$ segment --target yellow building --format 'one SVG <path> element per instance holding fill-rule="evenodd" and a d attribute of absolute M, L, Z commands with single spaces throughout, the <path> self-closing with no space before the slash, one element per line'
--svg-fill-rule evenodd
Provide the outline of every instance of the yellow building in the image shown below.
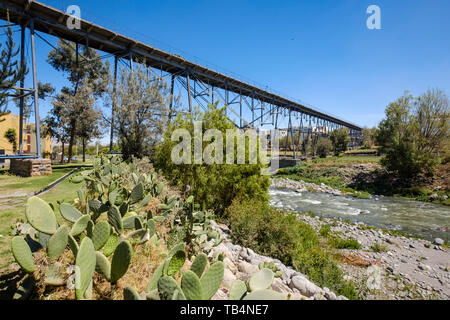
<path fill-rule="evenodd" d="M 0 155 L 13 155 L 18 153 L 19 149 L 19 126 L 20 128 L 19 119 L 19 115 L 9 113 L 9 114 L 2 116 L 0 120 Z M 36 142 L 35 123 L 27 123 L 27 119 L 25 117 L 23 128 L 23 154 L 27 155 L 31 155 L 36 154 Z M 51 140 L 49 136 L 45 137 L 41 137 L 41 149 L 42 155 L 47 157 L 51 152 Z M 8 129 L 14 129 L 16 133 L 17 139 L 17 149 L 15 153 L 12 144 L 5 138 L 5 134 Z"/>

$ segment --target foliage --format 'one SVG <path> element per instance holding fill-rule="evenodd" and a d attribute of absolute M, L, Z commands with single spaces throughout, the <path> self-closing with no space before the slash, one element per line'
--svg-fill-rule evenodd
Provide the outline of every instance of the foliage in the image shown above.
<path fill-rule="evenodd" d="M 215 246 L 219 245 L 222 241 L 218 232 L 212 229 L 210 223 L 212 215 L 212 212 L 205 210 L 198 210 L 200 206 L 194 202 L 194 197 L 191 196 L 183 202 L 180 207 L 183 208 L 176 213 L 176 215 L 170 220 L 171 228 L 170 235 L 182 235 L 182 240 L 190 246 L 190 253 L 195 253 L 199 252 L 203 249 L 208 250 Z M 213 240 L 213 244 L 211 244 L 211 240 Z"/>
<path fill-rule="evenodd" d="M 372 149 L 375 145 L 375 140 L 377 133 L 377 128 L 375 127 L 371 128 L 365 127 L 362 130 L 362 140 L 363 148 L 366 149 Z"/>
<path fill-rule="evenodd" d="M 130 264 L 132 253 L 131 244 L 126 240 L 121 240 L 115 248 L 111 264 L 104 254 L 100 251 L 107 241 L 102 242 L 96 247 L 96 231 L 103 222 L 95 224 L 89 214 L 83 214 L 75 208 L 68 205 L 63 210 L 60 206 L 61 213 L 67 224 L 58 225 L 53 208 L 49 204 L 37 197 L 32 197 L 27 200 L 26 217 L 30 226 L 26 239 L 19 236 L 14 237 L 12 241 L 12 250 L 17 263 L 27 272 L 32 274 L 35 270 L 32 252 L 30 246 L 38 246 L 46 251 L 49 259 L 52 263 L 45 270 L 47 284 L 55 285 L 55 277 L 58 283 L 64 284 L 63 274 L 55 274 L 55 267 L 57 270 L 57 260 L 69 245 L 79 271 L 75 273 L 75 282 L 81 284 L 76 289 L 76 299 L 89 299 L 92 295 L 92 279 L 95 269 L 109 281 L 116 282 L 126 273 Z M 115 230 L 101 228 L 105 231 L 103 237 L 109 237 Z"/>
<path fill-rule="evenodd" d="M 307 224 L 298 220 L 294 213 L 282 211 L 270 207 L 265 203 L 261 201 L 244 202 L 239 199 L 235 199 L 227 211 L 232 231 L 231 237 L 234 242 L 250 248 L 261 254 L 277 258 L 285 264 L 291 265 L 301 272 L 307 275 L 309 279 L 321 286 L 326 286 L 339 294 L 343 294 L 350 298 L 356 298 L 357 295 L 353 286 L 342 279 L 342 273 L 327 251 L 321 247 L 319 239 L 313 228 Z"/>
<path fill-rule="evenodd" d="M 331 142 L 328 138 L 322 137 L 321 137 L 318 142 L 317 145 L 317 153 L 320 158 L 326 158 L 332 147 Z"/>
<path fill-rule="evenodd" d="M 202 121 L 202 129 L 203 135 L 207 129 L 218 129 L 222 134 L 224 148 L 223 155 L 225 155 L 226 139 L 226 130 L 236 128 L 225 115 L 225 108 L 220 109 L 215 105 L 209 105 L 207 110 L 203 113 L 197 109 L 195 113 L 183 116 L 179 115 L 167 128 L 163 142 L 156 148 L 155 161 L 155 167 L 162 170 L 167 179 L 177 186 L 187 189 L 203 207 L 214 210 L 216 214 L 222 214 L 226 207 L 230 205 L 233 199 L 239 195 L 245 199 L 268 199 L 268 189 L 270 182 L 268 176 L 261 175 L 262 165 L 259 160 L 257 164 L 194 164 L 194 160 L 189 164 L 174 164 L 171 159 L 171 152 L 178 143 L 171 140 L 172 134 L 176 129 L 186 129 L 194 138 L 194 126 L 193 121 Z M 245 158 L 247 163 L 249 158 L 248 142 L 245 147 Z M 191 139 L 191 150 L 194 150 L 194 139 Z M 202 154 L 207 146 L 202 144 Z"/>
<path fill-rule="evenodd" d="M 2 121 L 1 117 L 9 113 L 7 109 L 7 99 L 10 95 L 10 91 L 16 84 L 19 81 L 24 77 L 27 72 L 26 66 L 22 67 L 18 64 L 18 61 L 14 59 L 20 51 L 15 49 L 16 44 L 14 42 L 12 28 L 8 25 L 5 29 L 5 34 L 7 39 L 4 43 L 5 46 L 2 49 L 3 43 L 0 44 L 0 50 L 1 48 L 0 57 L 0 122 Z"/>
<path fill-rule="evenodd" d="M 15 130 L 10 128 L 5 132 L 4 136 L 12 146 L 13 152 L 16 153 L 17 149 L 17 135 Z"/>
<path fill-rule="evenodd" d="M 449 144 L 449 120 L 450 115 L 448 99 L 441 90 L 428 90 L 424 95 L 414 99 L 411 95 L 406 93 L 396 101 L 389 104 L 385 111 L 386 117 L 379 123 L 379 129 L 376 139 L 379 149 L 384 155 L 381 164 L 389 171 L 398 173 L 401 177 L 410 178 L 420 173 L 433 174 L 435 168 L 439 161 L 439 156 L 448 152 Z"/>
<path fill-rule="evenodd" d="M 130 71 L 122 68 L 117 83 L 115 92 L 114 85 L 109 89 L 111 104 L 115 99 L 114 120 L 114 130 L 118 137 L 120 142 L 120 147 L 125 160 L 133 156 L 139 158 L 150 155 L 156 143 L 160 141 L 164 128 L 167 123 L 168 105 L 170 97 L 170 92 L 167 85 L 161 77 L 155 77 L 149 74 L 142 66 L 138 66 L 136 70 Z"/>
<path fill-rule="evenodd" d="M 92 112 L 95 101 L 95 97 L 101 97 L 106 90 L 106 87 L 109 80 L 109 61 L 103 62 L 98 52 L 85 46 L 81 46 L 81 52 L 76 53 L 77 46 L 71 41 L 60 40 L 57 47 L 50 51 L 47 62 L 58 71 L 65 73 L 72 86 L 71 88 L 67 87 L 63 87 L 61 92 L 53 102 L 53 110 L 50 112 L 55 118 L 47 122 L 47 126 L 54 125 L 63 131 L 69 142 L 68 162 L 71 163 L 72 153 L 72 147 L 76 137 L 80 132 L 79 124 L 81 120 L 85 125 L 86 130 L 86 123 L 92 122 L 92 125 L 98 122 L 98 112 Z M 60 133 L 58 138 L 64 138 Z M 58 131 L 53 127 L 52 132 Z"/>
<path fill-rule="evenodd" d="M 185 263 L 186 257 L 184 244 L 181 244 L 175 247 L 176 250 L 172 250 L 166 260 L 161 263 L 148 283 L 147 290 L 144 294 L 146 300 L 210 300 L 218 290 L 222 281 L 224 273 L 224 264 L 220 261 L 211 264 L 209 268 L 206 268 L 208 260 L 206 256 L 203 252 L 195 258 L 190 269 L 183 272 L 181 278 L 181 285 L 175 280 L 174 275 L 181 272 L 181 269 Z M 128 295 L 130 300 L 141 300 L 144 298 L 136 294 Z M 134 291 L 129 289 L 126 288 L 127 291 Z"/>
<path fill-rule="evenodd" d="M 335 155 L 339 155 L 341 152 L 345 152 L 347 149 L 348 145 L 350 142 L 350 138 L 348 128 L 342 128 L 340 129 L 334 130 L 330 135 L 330 139 L 333 146 L 333 148 Z"/>

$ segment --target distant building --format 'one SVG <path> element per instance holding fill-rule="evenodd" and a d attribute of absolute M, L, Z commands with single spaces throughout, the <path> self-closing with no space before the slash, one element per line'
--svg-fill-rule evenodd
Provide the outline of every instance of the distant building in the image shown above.
<path fill-rule="evenodd" d="M 19 149 L 19 133 L 20 129 L 19 116 L 11 113 L 10 113 L 1 117 L 0 128 L 0 155 L 13 155 L 18 153 Z M 23 154 L 28 155 L 36 154 L 36 142 L 35 123 L 27 123 L 26 119 L 25 117 L 23 124 Z M 41 148 L 42 156 L 49 157 L 51 150 L 51 140 L 49 136 L 45 137 L 41 137 Z M 17 149 L 15 153 L 12 144 L 5 137 L 5 132 L 10 129 L 15 130 L 17 138 Z M 0 165 L 4 165 L 6 160 L 0 160 Z"/>

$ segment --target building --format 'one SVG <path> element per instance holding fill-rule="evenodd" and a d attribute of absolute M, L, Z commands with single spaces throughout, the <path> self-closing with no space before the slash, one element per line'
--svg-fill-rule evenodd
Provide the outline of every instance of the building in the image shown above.
<path fill-rule="evenodd" d="M 20 129 L 19 115 L 9 113 L 9 114 L 2 116 L 0 120 L 0 155 L 13 155 L 18 153 L 19 149 L 19 127 Z M 32 155 L 36 153 L 36 142 L 35 123 L 27 123 L 27 119 L 25 117 L 23 125 L 23 154 L 28 155 Z M 43 157 L 49 157 L 51 153 L 51 140 L 49 136 L 45 137 L 41 137 L 41 149 Z M 12 144 L 5 138 L 5 134 L 8 129 L 12 129 L 15 130 L 17 138 L 17 149 L 15 153 Z M 0 159 L 0 166 L 3 166 L 9 162 L 8 160 Z"/>

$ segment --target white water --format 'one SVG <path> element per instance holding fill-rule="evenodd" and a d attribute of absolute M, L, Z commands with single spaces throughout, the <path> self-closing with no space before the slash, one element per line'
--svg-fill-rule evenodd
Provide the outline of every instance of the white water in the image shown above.
<path fill-rule="evenodd" d="M 304 192 L 300 193 L 295 191 L 271 188 L 269 191 L 271 198 L 271 206 L 300 212 L 311 211 L 317 215 L 321 215 L 325 217 L 334 217 L 356 221 L 360 221 L 364 223 L 382 228 L 393 229 L 399 230 L 409 234 L 430 239 L 437 237 L 448 240 L 450 235 L 449 229 L 450 227 L 450 208 L 446 206 L 394 197 L 376 197 L 372 199 L 361 199 L 344 196 L 336 196 L 325 193 Z"/>

